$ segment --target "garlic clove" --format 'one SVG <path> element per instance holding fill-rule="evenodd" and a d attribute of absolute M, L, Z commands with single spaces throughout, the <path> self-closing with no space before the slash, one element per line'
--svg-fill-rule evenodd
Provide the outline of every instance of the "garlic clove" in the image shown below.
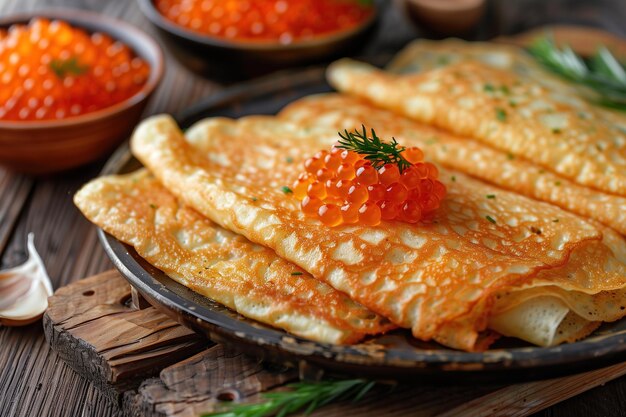
<path fill-rule="evenodd" d="M 38 320 L 43 314 L 48 306 L 48 297 L 53 294 L 52 286 L 44 265 L 34 246 L 34 235 L 29 233 L 27 243 L 28 259 L 24 264 L 0 272 L 0 323 L 9 326 L 16 326 L 29 324 Z"/>

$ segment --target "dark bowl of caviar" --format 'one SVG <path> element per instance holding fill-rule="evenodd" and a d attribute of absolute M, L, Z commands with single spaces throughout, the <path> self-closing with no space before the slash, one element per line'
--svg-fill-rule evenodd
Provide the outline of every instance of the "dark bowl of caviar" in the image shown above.
<path fill-rule="evenodd" d="M 147 102 L 162 78 L 163 60 L 161 49 L 149 36 L 124 22 L 88 12 L 66 9 L 59 9 L 0 17 L 0 48 L 4 53 L 0 57 L 0 164 L 20 172 L 35 174 L 51 173 L 79 166 L 95 160 L 114 148 L 129 135 L 140 119 Z"/>
<path fill-rule="evenodd" d="M 186 67 L 199 74 L 225 81 L 234 81 L 249 78 L 285 68 L 329 61 L 342 56 L 355 54 L 363 47 L 376 28 L 378 14 L 374 0 L 208 0 L 193 2 L 182 0 L 138 0 L 141 10 L 156 28 L 163 41 L 171 51 Z"/>

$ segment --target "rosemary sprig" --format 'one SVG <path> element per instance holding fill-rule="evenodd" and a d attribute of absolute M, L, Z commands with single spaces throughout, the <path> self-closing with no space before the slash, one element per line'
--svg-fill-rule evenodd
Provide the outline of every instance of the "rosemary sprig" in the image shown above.
<path fill-rule="evenodd" d="M 360 400 L 374 386 L 375 382 L 362 379 L 343 380 L 314 382 L 301 382 L 287 385 L 292 390 L 261 394 L 267 401 L 255 404 L 241 404 L 235 405 L 227 411 L 205 414 L 201 417 L 265 417 L 269 416 L 284 417 L 292 413 L 304 410 L 305 415 L 309 415 L 316 409 L 335 401 L 351 399 L 355 402 Z"/>
<path fill-rule="evenodd" d="M 599 48 L 595 55 L 586 61 L 578 55 L 568 46 L 561 48 L 557 47 L 552 37 L 544 37 L 536 40 L 529 48 L 529 52 L 547 69 L 568 80 L 589 88 L 596 92 L 599 97 L 596 101 L 601 105 L 626 112 L 626 71 L 624 67 L 607 48 L 603 46 Z"/>
<path fill-rule="evenodd" d="M 343 132 L 338 132 L 340 138 L 336 147 L 342 149 L 353 151 L 364 156 L 365 159 L 371 162 L 373 167 L 378 169 L 386 164 L 396 164 L 401 172 L 412 165 L 401 155 L 405 148 L 399 145 L 395 138 L 392 137 L 392 141 L 388 143 L 383 141 L 378 137 L 373 129 L 371 129 L 371 139 L 367 134 L 367 130 L 363 124 L 360 132 L 357 128 L 354 132 L 348 132 L 348 129 Z"/>

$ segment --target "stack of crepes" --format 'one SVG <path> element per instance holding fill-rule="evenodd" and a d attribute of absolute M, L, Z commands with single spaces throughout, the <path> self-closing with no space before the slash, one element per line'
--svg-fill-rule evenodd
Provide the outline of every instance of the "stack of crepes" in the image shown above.
<path fill-rule="evenodd" d="M 626 118 L 588 104 L 577 89 L 549 76 L 515 48 L 445 41 L 410 45 L 392 64 L 391 73 L 345 59 L 330 66 L 329 81 L 343 93 L 309 97 L 293 103 L 276 116 L 254 116 L 237 119 L 216 118 L 200 121 L 183 134 L 170 116 L 156 116 L 141 123 L 131 141 L 132 152 L 148 168 L 137 173 L 95 179 L 76 194 L 75 203 L 91 221 L 136 249 L 140 255 L 181 283 L 253 319 L 315 341 L 350 344 L 397 327 L 410 329 L 415 338 L 469 351 L 485 349 L 500 335 L 514 336 L 544 347 L 587 337 L 601 322 L 618 320 L 626 314 L 626 243 L 620 234 L 626 232 Z M 284 189 L 297 179 L 305 159 L 337 141 L 337 131 L 363 125 L 374 128 L 380 137 L 395 137 L 402 145 L 422 147 L 428 159 L 438 164 L 448 195 L 429 222 L 383 221 L 379 226 L 347 225 L 332 228 L 302 214 L 298 200 Z"/>

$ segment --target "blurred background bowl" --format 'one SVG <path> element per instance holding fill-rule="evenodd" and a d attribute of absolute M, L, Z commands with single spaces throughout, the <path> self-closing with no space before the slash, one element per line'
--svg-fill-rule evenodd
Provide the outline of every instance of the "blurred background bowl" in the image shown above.
<path fill-rule="evenodd" d="M 401 0 L 409 18 L 423 33 L 429 37 L 438 38 L 443 38 L 452 36 L 463 37 L 467 35 L 476 28 L 486 11 L 487 0 Z"/>
<path fill-rule="evenodd" d="M 295 41 L 290 44 L 282 44 L 278 42 L 258 42 L 242 40 L 231 40 L 207 35 L 187 29 L 166 18 L 156 9 L 153 0 L 137 0 L 142 12 L 154 26 L 167 47 L 180 62 L 195 73 L 223 81 L 236 81 L 266 74 L 273 71 L 290 67 L 327 61 L 347 55 L 351 55 L 361 50 L 375 30 L 378 19 L 378 7 L 373 5 L 374 11 L 371 16 L 354 27 L 327 35 L 322 35 L 310 40 Z"/>
<path fill-rule="evenodd" d="M 130 134 L 140 119 L 150 97 L 161 80 L 163 73 L 163 54 L 157 43 L 145 33 L 124 22 L 93 13 L 70 9 L 57 9 L 0 17 L 0 28 L 7 28 L 14 24 L 26 24 L 33 18 L 38 17 L 62 20 L 74 26 L 90 32 L 102 32 L 127 45 L 150 66 L 150 75 L 140 91 L 123 101 L 100 110 L 58 120 L 28 121 L 16 121 L 0 120 L 0 164 L 20 172 L 35 174 L 51 173 L 79 166 L 95 160 L 113 149 Z"/>

